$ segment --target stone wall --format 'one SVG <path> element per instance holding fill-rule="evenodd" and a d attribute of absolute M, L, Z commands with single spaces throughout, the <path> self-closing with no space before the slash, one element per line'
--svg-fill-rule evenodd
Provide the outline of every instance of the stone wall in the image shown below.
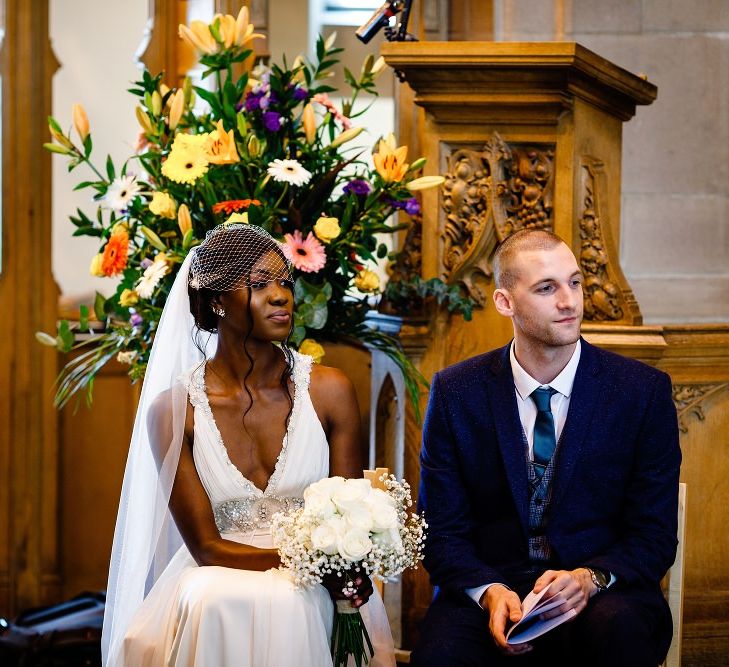
<path fill-rule="evenodd" d="M 632 72 L 643 73 L 659 88 L 656 103 L 639 109 L 635 118 L 625 125 L 623 154 L 621 262 L 647 322 L 729 322 L 729 2 L 722 0 L 519 0 L 495 0 L 494 5 L 495 39 L 513 41 L 574 40 Z"/>

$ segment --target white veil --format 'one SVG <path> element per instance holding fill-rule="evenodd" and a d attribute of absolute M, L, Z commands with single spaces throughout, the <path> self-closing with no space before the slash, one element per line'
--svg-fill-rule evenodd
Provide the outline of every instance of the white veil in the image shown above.
<path fill-rule="evenodd" d="M 105 665 L 109 657 L 116 653 L 132 618 L 154 583 L 182 544 L 182 540 L 169 510 L 168 503 L 178 463 L 184 431 L 188 391 L 177 378 L 204 357 L 193 341 L 194 320 L 190 312 L 188 281 L 190 266 L 196 251 L 188 254 L 177 275 L 163 310 L 153 343 L 136 416 L 125 472 L 113 543 L 102 637 L 102 660 Z M 148 418 L 153 405 L 172 417 L 163 424 L 155 424 L 155 432 L 164 427 L 166 452 L 153 452 L 148 433 Z M 210 334 L 206 339 L 205 357 L 213 356 L 217 343 L 217 334 Z"/>

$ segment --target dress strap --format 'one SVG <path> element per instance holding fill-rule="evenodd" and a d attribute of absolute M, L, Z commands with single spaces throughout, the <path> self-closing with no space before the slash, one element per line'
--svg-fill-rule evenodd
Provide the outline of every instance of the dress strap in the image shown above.
<path fill-rule="evenodd" d="M 313 360 L 311 356 L 300 353 L 296 351 L 292 351 L 294 362 L 292 377 L 296 391 L 308 391 Z"/>
<path fill-rule="evenodd" d="M 186 388 L 190 402 L 194 408 L 204 407 L 207 402 L 206 395 L 206 390 L 204 377 L 205 361 L 196 364 L 176 379 Z"/>

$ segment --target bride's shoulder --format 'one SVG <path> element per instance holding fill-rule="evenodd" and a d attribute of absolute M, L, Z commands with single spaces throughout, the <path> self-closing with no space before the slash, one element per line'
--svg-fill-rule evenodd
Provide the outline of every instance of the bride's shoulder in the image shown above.
<path fill-rule="evenodd" d="M 356 395 L 353 383 L 344 372 L 339 369 L 318 364 L 312 364 L 310 383 L 310 393 L 314 402 L 329 407 L 342 407 L 343 402 L 353 402 L 356 406 Z"/>

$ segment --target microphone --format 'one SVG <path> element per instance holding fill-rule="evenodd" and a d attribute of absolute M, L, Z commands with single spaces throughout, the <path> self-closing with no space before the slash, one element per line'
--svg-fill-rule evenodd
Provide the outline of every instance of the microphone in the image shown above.
<path fill-rule="evenodd" d="M 380 28 L 389 24 L 389 19 L 397 14 L 400 9 L 398 0 L 387 0 L 380 8 L 375 11 L 368 21 L 357 29 L 355 34 L 362 42 L 366 44 L 376 35 Z"/>

